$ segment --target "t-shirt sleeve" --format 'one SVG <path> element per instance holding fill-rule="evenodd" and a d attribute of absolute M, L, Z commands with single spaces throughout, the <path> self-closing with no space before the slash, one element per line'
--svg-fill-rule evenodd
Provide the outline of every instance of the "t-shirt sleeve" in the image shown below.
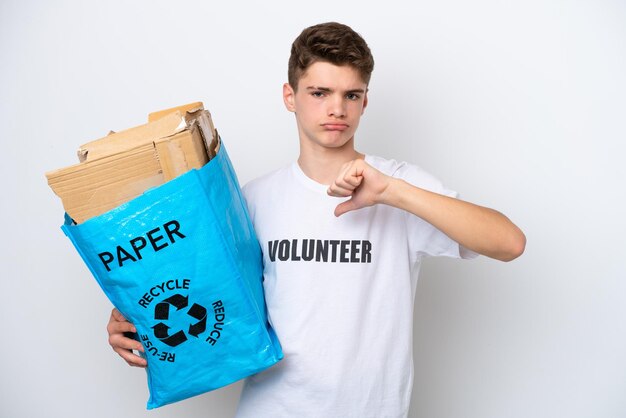
<path fill-rule="evenodd" d="M 415 259 L 426 256 L 443 256 L 468 259 L 475 258 L 478 254 L 470 250 L 465 248 L 423 219 L 408 212 L 404 212 L 407 229 L 407 236 L 409 247 L 411 254 Z M 402 164 L 394 174 L 394 176 L 402 179 L 416 186 L 432 192 L 455 198 L 459 198 L 459 194 L 455 191 L 445 188 L 443 184 L 435 177 L 418 167 L 410 164 Z"/>

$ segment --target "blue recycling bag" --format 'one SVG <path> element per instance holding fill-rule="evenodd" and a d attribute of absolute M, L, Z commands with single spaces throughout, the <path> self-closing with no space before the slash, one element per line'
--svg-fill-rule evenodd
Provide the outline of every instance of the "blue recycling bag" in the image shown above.
<path fill-rule="evenodd" d="M 221 387 L 272 366 L 283 357 L 280 345 L 267 320 L 262 285 L 262 264 L 261 251 L 244 203 L 236 176 L 223 144 L 218 154 L 199 170 L 192 170 L 106 213 L 76 226 L 67 215 L 62 229 L 72 242 L 109 299 L 137 329 L 137 338 L 144 346 L 150 395 L 147 408 L 152 409 Z"/>

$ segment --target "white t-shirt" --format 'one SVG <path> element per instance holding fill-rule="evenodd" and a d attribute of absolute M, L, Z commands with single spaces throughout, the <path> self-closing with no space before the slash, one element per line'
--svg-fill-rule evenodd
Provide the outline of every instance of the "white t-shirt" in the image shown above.
<path fill-rule="evenodd" d="M 413 378 L 412 344 L 413 304 L 420 261 L 426 255 L 459 257 L 472 255 L 430 224 L 407 212 L 385 205 L 378 205 L 347 213 L 337 219 L 332 212 L 343 199 L 327 196 L 327 187 L 307 177 L 296 162 L 289 166 L 248 183 L 243 189 L 253 224 L 262 247 L 264 264 L 264 287 L 269 319 L 280 340 L 285 357 L 279 364 L 246 380 L 237 413 L 237 418 L 362 418 L 407 417 Z M 415 166 L 368 155 L 366 162 L 386 174 L 401 178 L 419 187 L 445 195 L 456 196 L 454 192 L 445 189 L 437 179 Z"/>

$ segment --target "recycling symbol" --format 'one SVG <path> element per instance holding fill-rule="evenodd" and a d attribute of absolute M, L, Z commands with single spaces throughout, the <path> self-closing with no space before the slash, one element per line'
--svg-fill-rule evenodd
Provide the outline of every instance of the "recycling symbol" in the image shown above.
<path fill-rule="evenodd" d="M 188 339 L 184 330 L 178 330 L 170 335 L 170 327 L 164 322 L 169 319 L 171 311 L 171 307 L 175 308 L 177 312 L 184 309 L 189 305 L 188 296 L 184 296 L 179 294 L 175 294 L 170 297 L 155 305 L 155 312 L 154 316 L 155 320 L 164 321 L 156 323 L 153 327 L 155 337 L 164 343 L 172 347 L 178 346 Z M 186 314 L 198 321 L 190 324 L 186 334 L 196 337 L 196 338 L 206 330 L 207 314 L 206 308 L 198 304 L 194 303 Z"/>

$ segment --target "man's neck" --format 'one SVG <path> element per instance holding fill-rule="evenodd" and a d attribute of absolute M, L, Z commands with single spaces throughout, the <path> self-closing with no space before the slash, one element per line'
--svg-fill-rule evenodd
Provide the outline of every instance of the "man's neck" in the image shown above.
<path fill-rule="evenodd" d="M 306 176 L 319 183 L 329 185 L 335 180 L 343 164 L 355 159 L 363 159 L 364 155 L 355 150 L 353 145 L 353 141 L 351 141 L 340 148 L 333 148 L 313 147 L 301 144 L 300 149 L 300 155 L 298 159 L 298 164 Z"/>

